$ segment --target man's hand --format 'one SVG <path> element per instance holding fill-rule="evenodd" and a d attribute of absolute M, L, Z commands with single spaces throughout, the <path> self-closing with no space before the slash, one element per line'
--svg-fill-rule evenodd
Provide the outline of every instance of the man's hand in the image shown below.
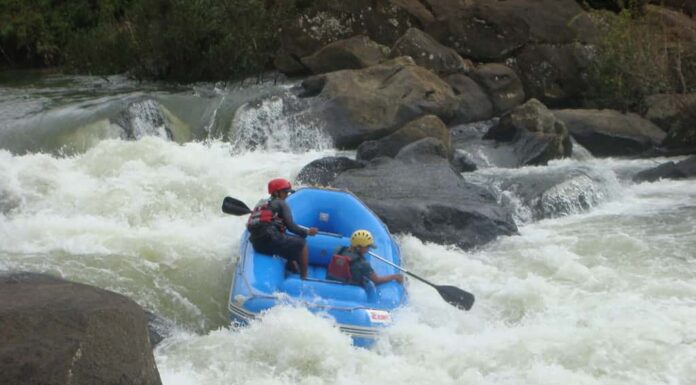
<path fill-rule="evenodd" d="M 313 236 L 317 234 L 318 232 L 318 228 L 314 227 L 312 227 L 307 230 L 307 234 L 310 236 Z"/>
<path fill-rule="evenodd" d="M 394 276 L 394 280 L 401 284 L 403 284 L 403 282 L 404 276 L 401 274 L 395 274 Z"/>

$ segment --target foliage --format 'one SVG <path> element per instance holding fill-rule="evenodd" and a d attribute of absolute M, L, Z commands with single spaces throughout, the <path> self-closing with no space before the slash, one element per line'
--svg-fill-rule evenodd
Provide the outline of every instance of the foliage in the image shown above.
<path fill-rule="evenodd" d="M 130 0 L 0 0 L 0 63 L 15 66 L 50 66 L 63 65 L 72 70 L 97 74 L 129 71 L 135 77 L 187 81 L 235 78 L 259 72 L 267 68 L 278 46 L 278 33 L 281 22 L 316 4 L 315 0 Z"/>
<path fill-rule="evenodd" d="M 59 64 L 63 61 L 63 49 L 72 37 L 90 30 L 105 20 L 113 18 L 125 9 L 132 0 L 109 0 L 96 2 L 88 0 L 0 0 L 0 53 L 6 64 L 16 64 L 34 66 L 47 66 Z"/>
<path fill-rule="evenodd" d="M 592 100 L 596 107 L 606 107 L 624 110 L 637 110 L 645 96 L 660 93 L 681 93 L 694 91 L 696 85 L 696 42 L 675 38 L 667 33 L 663 26 L 646 16 L 635 16 L 624 10 L 619 15 L 609 17 L 605 14 L 600 16 L 604 29 L 601 40 L 596 47 L 596 55 L 590 68 L 588 81 L 590 88 L 586 99 Z"/>

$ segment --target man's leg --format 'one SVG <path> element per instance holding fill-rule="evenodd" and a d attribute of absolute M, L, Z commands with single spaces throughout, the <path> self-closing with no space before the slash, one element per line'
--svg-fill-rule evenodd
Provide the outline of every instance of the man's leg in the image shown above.
<path fill-rule="evenodd" d="M 308 262 L 308 248 L 306 244 L 305 244 L 302 250 L 300 257 L 300 276 L 303 280 L 307 278 Z"/>

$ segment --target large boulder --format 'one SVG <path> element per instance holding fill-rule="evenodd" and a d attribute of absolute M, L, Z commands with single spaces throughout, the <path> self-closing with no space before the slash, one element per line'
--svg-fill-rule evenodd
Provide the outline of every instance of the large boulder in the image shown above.
<path fill-rule="evenodd" d="M 596 38 L 596 28 L 587 13 L 574 0 L 512 0 L 500 1 L 472 0 L 464 2 L 456 0 L 444 1 L 430 1 L 436 20 L 427 27 L 426 31 L 444 44 L 454 48 L 465 57 L 483 61 L 491 61 L 505 59 L 529 42 L 538 43 L 566 44 L 578 41 L 583 42 L 593 42 Z"/>
<path fill-rule="evenodd" d="M 358 69 L 367 67 L 378 64 L 386 59 L 389 54 L 389 48 L 370 40 L 370 38 L 363 35 L 359 35 L 351 38 L 336 41 L 325 46 L 311 56 L 303 57 L 300 61 L 315 74 L 319 74 L 327 72 L 331 72 L 344 69 Z"/>
<path fill-rule="evenodd" d="M 461 8 L 452 13 L 438 17 L 436 21 L 430 24 L 426 29 L 429 34 L 445 45 L 453 48 L 463 56 L 469 58 L 480 61 L 487 61 L 500 60 L 506 58 L 527 43 L 529 39 L 529 27 L 524 20 L 513 13 L 507 13 L 500 10 L 495 4 L 477 5 Z"/>
<path fill-rule="evenodd" d="M 493 104 L 486 93 L 481 86 L 468 76 L 461 74 L 454 74 L 448 76 L 444 79 L 452 88 L 456 97 L 459 102 L 459 107 L 456 113 L 453 123 L 458 124 L 474 122 L 486 120 L 492 118 L 494 113 Z"/>
<path fill-rule="evenodd" d="M 345 157 L 325 157 L 313 161 L 302 168 L 297 177 L 298 182 L 309 185 L 329 186 L 334 179 L 341 173 L 347 170 L 364 167 L 364 163 L 360 161 L 355 160 Z"/>
<path fill-rule="evenodd" d="M 334 72 L 307 79 L 302 83 L 307 95 L 315 97 L 313 111 L 315 118 L 325 123 L 325 127 L 338 147 L 356 147 L 365 140 L 374 139 L 387 135 L 417 117 L 428 114 L 436 115 L 446 122 L 450 120 L 456 115 L 459 103 L 450 86 L 430 71 L 415 64 L 411 57 L 400 57 L 381 64 L 360 70 L 347 70 Z"/>
<path fill-rule="evenodd" d="M 4 273 L 0 277 L 0 384 L 39 384 L 52 385 L 75 384 L 131 384 L 154 385 L 161 384 L 148 337 L 148 318 L 144 310 L 131 300 L 123 296 L 93 287 L 66 281 L 46 275 L 29 273 Z"/>
<path fill-rule="evenodd" d="M 540 168 L 528 168 L 522 173 L 514 171 L 503 173 L 498 170 L 487 175 L 481 182 L 488 180 L 493 180 L 502 192 L 500 200 L 503 205 L 515 210 L 515 219 L 520 223 L 527 223 L 548 218 L 553 218 L 582 213 L 612 199 L 615 191 L 619 189 L 618 182 L 613 174 L 604 172 L 602 168 L 594 167 L 590 164 L 573 162 Z"/>
<path fill-rule="evenodd" d="M 646 181 L 651 182 L 661 179 L 683 179 L 696 177 L 696 156 L 691 156 L 691 157 L 677 163 L 671 161 L 660 165 L 654 168 L 642 171 L 636 174 L 633 178 L 633 182 L 642 182 Z"/>
<path fill-rule="evenodd" d="M 647 108 L 645 117 L 667 132 L 667 136 L 662 143 L 666 150 L 685 150 L 692 153 L 696 146 L 696 94 L 658 94 L 647 97 L 645 101 Z"/>
<path fill-rule="evenodd" d="M 365 142 L 360 145 L 357 150 L 357 160 L 369 160 L 381 156 L 395 157 L 402 148 L 409 144 L 417 141 L 421 139 L 430 137 L 438 139 L 445 147 L 447 157 L 451 159 L 452 153 L 452 149 L 449 130 L 442 120 L 433 115 L 425 115 L 407 124 L 393 133 L 378 140 Z"/>
<path fill-rule="evenodd" d="M 505 65 L 496 63 L 491 63 L 482 65 L 476 68 L 470 75 L 486 92 L 493 105 L 495 114 L 498 115 L 508 111 L 525 101 L 525 95 L 523 86 L 519 78 L 513 69 Z"/>
<path fill-rule="evenodd" d="M 314 53 L 329 43 L 359 35 L 365 35 L 378 43 L 389 47 L 413 25 L 418 24 L 418 20 L 406 10 L 387 0 L 354 0 L 350 1 L 331 1 L 317 2 L 296 18 L 288 21 L 282 28 L 279 34 L 280 38 L 280 47 L 273 62 L 282 73 L 296 74 L 308 71 L 302 63 L 301 59 Z"/>
<path fill-rule="evenodd" d="M 395 44 L 392 48 L 390 57 L 411 56 L 417 64 L 441 75 L 457 73 L 467 73 L 471 71 L 473 67 L 473 63 L 469 60 L 463 59 L 457 52 L 450 48 L 442 45 L 429 35 L 417 28 L 410 28 Z"/>
<path fill-rule="evenodd" d="M 564 123 L 555 117 L 555 115 L 536 99 L 531 99 L 524 104 L 517 107 L 500 119 L 499 124 L 491 129 L 483 139 L 493 139 L 503 142 L 511 142 L 513 146 L 513 151 L 519 160 L 519 165 L 542 165 L 553 159 L 568 157 L 572 154 L 572 143 L 567 129 Z"/>
<path fill-rule="evenodd" d="M 519 71 L 520 77 L 524 86 L 525 94 L 528 98 L 537 98 L 545 104 L 552 107 L 565 107 L 579 105 L 587 86 L 584 76 L 587 72 L 592 51 L 591 47 L 580 43 L 573 43 L 569 44 L 527 44 L 516 57 L 515 63 Z"/>
<path fill-rule="evenodd" d="M 434 138 L 426 138 L 404 147 L 394 159 L 383 157 L 375 159 L 362 168 L 349 170 L 342 173 L 332 182 L 333 186 L 350 190 L 363 200 L 388 226 L 393 233 L 409 233 L 425 241 L 453 244 L 463 248 L 469 248 L 485 244 L 502 235 L 516 234 L 517 229 L 510 213 L 498 205 L 495 199 L 488 190 L 466 182 L 461 176 L 453 170 L 445 156 L 446 152 L 444 145 Z"/>
<path fill-rule="evenodd" d="M 575 140 L 590 151 L 595 156 L 632 156 L 639 155 L 660 145 L 666 134 L 656 125 L 634 113 L 623 113 L 613 110 L 582 110 L 566 109 L 564 110 L 555 110 L 554 114 L 564 123 Z"/>

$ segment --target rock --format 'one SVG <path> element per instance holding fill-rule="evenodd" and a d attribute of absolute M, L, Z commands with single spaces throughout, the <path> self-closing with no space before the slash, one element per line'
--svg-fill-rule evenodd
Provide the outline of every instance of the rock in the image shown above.
<path fill-rule="evenodd" d="M 640 172 L 633 177 L 633 182 L 645 182 L 643 181 L 652 182 L 661 179 L 683 179 L 696 177 L 696 156 L 692 156 L 676 164 L 673 162 L 668 162 L 651 169 Z"/>
<path fill-rule="evenodd" d="M 444 144 L 446 157 L 450 158 L 452 154 L 452 149 L 449 130 L 439 118 L 433 115 L 426 115 L 408 123 L 403 127 L 391 134 L 378 140 L 365 142 L 358 147 L 356 159 L 363 160 L 370 160 L 379 156 L 384 156 L 395 157 L 404 146 L 424 138 L 430 137 L 438 139 Z"/>
<path fill-rule="evenodd" d="M 125 139 L 137 140 L 147 136 L 155 136 L 167 140 L 173 140 L 174 138 L 167 119 L 159 103 L 155 100 L 147 98 L 143 98 L 129 103 L 127 107 L 110 121 L 123 129 L 122 138 Z"/>
<path fill-rule="evenodd" d="M 332 181 L 335 179 L 337 175 L 347 170 L 364 167 L 364 163 L 345 157 L 326 157 L 314 161 L 303 167 L 297 177 L 298 181 L 304 184 L 324 186 L 330 186 Z"/>
<path fill-rule="evenodd" d="M 152 385 L 161 384 L 148 337 L 147 315 L 137 304 L 124 296 L 89 286 L 66 281 L 46 275 L 30 273 L 5 273 L 0 276 L 0 360 L 0 384 L 135 384 Z"/>
<path fill-rule="evenodd" d="M 456 113 L 453 123 L 458 124 L 474 122 L 490 119 L 493 115 L 493 105 L 485 91 L 474 80 L 467 76 L 462 74 L 453 74 L 444 79 L 452 88 L 456 97 L 459 102 L 459 108 Z"/>
<path fill-rule="evenodd" d="M 513 151 L 518 158 L 520 165 L 542 165 L 553 159 L 568 157 L 572 154 L 572 144 L 568 131 L 562 121 L 556 118 L 552 112 L 536 99 L 531 99 L 524 104 L 517 107 L 507 114 L 501 117 L 499 124 L 495 126 L 485 135 L 483 139 L 492 139 L 503 142 L 513 142 Z"/>
<path fill-rule="evenodd" d="M 434 21 L 434 17 L 432 13 L 424 3 L 418 0 L 391 0 L 392 3 L 397 5 L 403 9 L 416 18 L 419 22 L 421 26 L 426 26 Z"/>
<path fill-rule="evenodd" d="M 362 200 L 384 221 L 393 233 L 409 233 L 425 241 L 453 244 L 463 248 L 469 248 L 485 244 L 502 235 L 516 234 L 517 230 L 510 213 L 500 207 L 493 196 L 485 189 L 466 182 L 461 176 L 453 170 L 442 152 L 444 146 L 432 138 L 425 138 L 403 148 L 395 159 L 382 157 L 369 162 L 364 168 L 347 170 L 339 175 L 332 183 L 335 187 L 349 189 Z"/>
<path fill-rule="evenodd" d="M 595 156 L 635 156 L 652 149 L 660 144 L 665 137 L 665 133 L 652 123 L 636 114 L 632 113 L 624 114 L 618 111 L 610 110 L 578 110 L 566 109 L 564 110 L 554 110 L 554 114 L 564 123 L 575 140 L 590 151 Z"/>
<path fill-rule="evenodd" d="M 455 171 L 459 173 L 477 171 L 478 167 L 475 161 L 474 161 L 465 153 L 460 151 L 456 151 L 453 156 L 452 165 Z"/>
<path fill-rule="evenodd" d="M 644 103 L 646 111 L 644 117 L 654 123 L 664 131 L 668 132 L 679 125 L 684 116 L 685 110 L 691 105 L 696 106 L 696 94 L 654 94 L 645 98 Z"/>
<path fill-rule="evenodd" d="M 693 153 L 691 149 L 696 149 L 696 94 L 657 94 L 646 97 L 645 104 L 648 108 L 644 116 L 664 130 L 668 132 L 666 137 L 663 142 L 666 151 L 685 150 L 684 153 Z"/>
<path fill-rule="evenodd" d="M 495 114 L 505 113 L 525 101 L 525 93 L 521 81 L 515 72 L 510 68 L 502 64 L 491 63 L 482 65 L 474 70 L 470 75 L 486 92 L 493 105 Z"/>
<path fill-rule="evenodd" d="M 661 34 L 661 38 L 668 42 L 681 42 L 681 44 L 691 44 L 696 43 L 696 20 L 678 11 L 658 6 L 649 5 L 645 7 L 645 15 L 646 21 L 659 30 Z"/>
<path fill-rule="evenodd" d="M 515 62 L 519 70 L 520 78 L 523 84 L 526 97 L 538 99 L 545 104 L 552 107 L 578 106 L 587 87 L 586 79 L 592 47 L 577 43 L 557 45 L 545 44 L 529 44 L 522 49 Z"/>
<path fill-rule="evenodd" d="M 298 68 L 304 67 L 299 59 L 312 55 L 320 49 L 330 43 L 358 35 L 365 35 L 380 44 L 391 47 L 398 38 L 409 28 L 418 22 L 409 12 L 387 0 L 354 0 L 352 1 L 339 1 L 317 2 L 304 13 L 296 18 L 288 21 L 282 28 L 279 34 L 280 38 L 280 47 L 274 62 L 279 71 L 290 74 L 298 74 Z"/>
<path fill-rule="evenodd" d="M 469 73 L 473 68 L 473 63 L 469 60 L 464 60 L 457 52 L 450 48 L 442 45 L 433 38 L 424 32 L 416 28 L 410 28 L 395 44 L 392 48 L 390 57 L 411 56 L 417 64 L 441 75 L 457 73 Z"/>
<path fill-rule="evenodd" d="M 455 116 L 459 103 L 450 86 L 425 68 L 416 65 L 411 57 L 400 57 L 381 64 L 364 69 L 339 71 L 321 75 L 325 79 L 320 83 L 324 85 L 318 94 L 314 88 L 311 93 L 315 95 L 313 113 L 316 119 L 324 123 L 337 148 L 355 147 L 366 140 L 375 139 L 386 135 L 401 127 L 408 122 L 422 115 L 432 114 L 447 122 Z"/>
<path fill-rule="evenodd" d="M 529 39 L 529 27 L 524 20 L 513 13 L 504 12 L 494 5 L 475 5 L 458 9 L 452 13 L 439 17 L 426 28 L 426 32 L 445 45 L 454 49 L 465 57 L 480 61 L 491 61 L 504 59 L 526 44 Z"/>
<path fill-rule="evenodd" d="M 554 44 L 567 44 L 575 42 L 594 42 L 597 37 L 595 26 L 588 14 L 573 0 L 514 0 L 498 1 L 476 0 L 465 1 L 452 0 L 448 1 L 429 1 L 436 19 L 425 30 L 442 43 L 453 48 L 465 57 L 481 61 L 498 61 L 511 56 L 527 43 Z"/>
<path fill-rule="evenodd" d="M 649 2 L 656 5 L 672 8 L 680 11 L 688 15 L 693 17 L 696 13 L 696 3 L 692 0 L 650 0 Z"/>
<path fill-rule="evenodd" d="M 503 195 L 499 198 L 503 205 L 515 211 L 515 219 L 520 223 L 527 223 L 548 218 L 555 218 L 585 212 L 598 205 L 611 199 L 615 192 L 620 188 L 613 173 L 606 173 L 600 168 L 593 167 L 587 164 L 577 163 L 539 168 L 528 168 L 523 172 L 512 171 L 506 175 L 497 171 L 493 177 Z M 481 183 L 491 183 L 482 179 Z"/>
<path fill-rule="evenodd" d="M 318 74 L 346 69 L 358 69 L 367 67 L 378 64 L 386 59 L 389 54 L 389 48 L 374 42 L 367 37 L 362 35 L 358 35 L 347 39 L 341 40 L 328 44 L 312 55 L 302 58 L 301 62 L 315 74 Z"/>

